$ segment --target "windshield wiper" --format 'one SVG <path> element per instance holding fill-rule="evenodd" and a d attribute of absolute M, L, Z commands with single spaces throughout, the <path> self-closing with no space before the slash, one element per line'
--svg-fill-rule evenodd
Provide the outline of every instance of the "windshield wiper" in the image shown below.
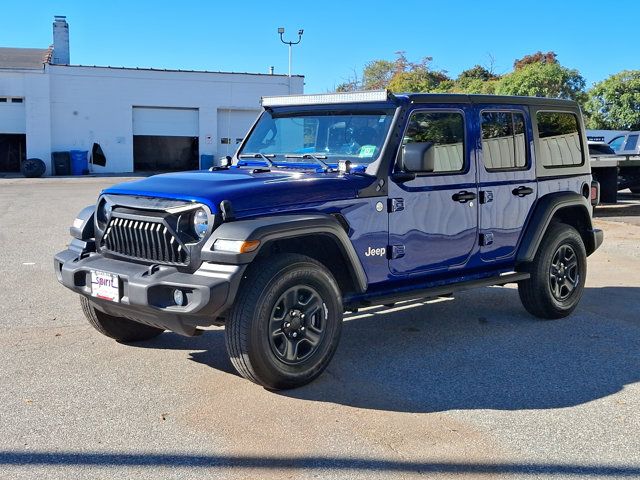
<path fill-rule="evenodd" d="M 323 172 L 334 172 L 330 165 L 326 163 L 323 159 L 329 158 L 325 155 L 316 155 L 308 153 L 306 154 L 289 154 L 285 155 L 285 158 L 313 159 L 314 160 L 323 167 Z"/>
<path fill-rule="evenodd" d="M 244 158 L 259 158 L 265 161 L 269 167 L 277 167 L 274 163 L 269 157 L 274 158 L 276 154 L 271 154 L 267 155 L 260 153 L 251 153 L 247 154 L 241 154 L 237 157 L 241 159 Z"/>

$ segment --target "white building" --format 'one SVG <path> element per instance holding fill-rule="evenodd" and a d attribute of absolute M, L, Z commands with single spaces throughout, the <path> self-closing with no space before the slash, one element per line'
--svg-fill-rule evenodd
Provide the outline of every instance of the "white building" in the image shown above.
<path fill-rule="evenodd" d="M 54 45 L 48 49 L 0 48 L 0 171 L 19 171 L 19 159 L 38 157 L 47 163 L 47 174 L 53 174 L 52 152 L 79 150 L 91 151 L 94 143 L 99 144 L 107 159 L 105 167 L 92 166 L 95 173 L 190 169 L 199 168 L 200 155 L 213 155 L 217 158 L 233 152 L 260 110 L 260 97 L 267 95 L 299 94 L 303 92 L 304 77 L 266 74 L 166 70 L 70 65 L 68 25 L 64 17 L 56 17 L 54 24 Z"/>

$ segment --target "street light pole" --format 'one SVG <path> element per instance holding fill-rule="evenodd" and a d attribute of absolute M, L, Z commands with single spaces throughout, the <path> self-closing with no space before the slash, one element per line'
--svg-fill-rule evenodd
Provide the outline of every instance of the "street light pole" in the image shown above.
<path fill-rule="evenodd" d="M 278 30 L 278 34 L 280 35 L 280 39 L 282 43 L 288 45 L 288 76 L 291 77 L 292 61 L 292 46 L 300 43 L 304 31 L 301 29 L 298 30 L 298 37 L 297 41 L 285 41 L 283 37 L 285 30 L 282 26 Z"/>

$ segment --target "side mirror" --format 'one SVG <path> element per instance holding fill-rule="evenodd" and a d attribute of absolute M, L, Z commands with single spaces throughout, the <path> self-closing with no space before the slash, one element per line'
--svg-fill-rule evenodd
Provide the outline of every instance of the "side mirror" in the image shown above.
<path fill-rule="evenodd" d="M 432 142 L 417 142 L 403 145 L 402 147 L 399 165 L 402 171 L 414 173 L 430 173 L 434 171 L 435 167 L 435 159 Z"/>

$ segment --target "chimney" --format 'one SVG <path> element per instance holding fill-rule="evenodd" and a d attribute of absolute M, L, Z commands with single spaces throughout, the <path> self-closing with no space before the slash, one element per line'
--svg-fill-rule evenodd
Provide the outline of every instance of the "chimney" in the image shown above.
<path fill-rule="evenodd" d="M 65 16 L 54 16 L 53 29 L 53 55 L 51 63 L 61 65 L 70 65 L 69 33 L 69 27 Z"/>

